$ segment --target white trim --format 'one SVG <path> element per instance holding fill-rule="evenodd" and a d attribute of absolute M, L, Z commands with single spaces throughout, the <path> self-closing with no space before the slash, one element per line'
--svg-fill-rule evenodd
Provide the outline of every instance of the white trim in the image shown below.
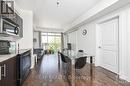
<path fill-rule="evenodd" d="M 126 69 L 125 62 L 126 64 L 126 47 L 127 49 L 126 42 L 126 27 L 127 27 L 126 23 L 127 25 L 126 21 L 127 23 L 126 18 L 126 13 L 125 12 L 121 12 L 119 18 L 119 69 L 120 69 L 119 73 L 119 77 L 123 79 L 127 80 Z"/>

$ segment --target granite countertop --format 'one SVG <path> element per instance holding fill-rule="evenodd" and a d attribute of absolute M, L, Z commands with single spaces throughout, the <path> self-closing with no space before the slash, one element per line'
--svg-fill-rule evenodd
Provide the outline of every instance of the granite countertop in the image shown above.
<path fill-rule="evenodd" d="M 19 53 L 17 52 L 12 52 L 12 54 L 2 55 L 0 55 L 0 62 L 2 62 L 9 59 L 14 57 L 18 55 L 19 54 L 21 54 L 31 49 L 22 49 L 18 51 L 20 52 Z"/>

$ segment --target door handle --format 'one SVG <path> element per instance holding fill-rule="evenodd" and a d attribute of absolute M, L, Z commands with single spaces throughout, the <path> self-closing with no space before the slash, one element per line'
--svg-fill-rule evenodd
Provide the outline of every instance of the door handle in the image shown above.
<path fill-rule="evenodd" d="M 1 65 L 0 68 L 0 81 L 2 79 L 1 72 Z"/>
<path fill-rule="evenodd" d="M 97 47 L 101 49 L 101 46 Z"/>
<path fill-rule="evenodd" d="M 1 68 L 2 72 L 1 76 L 4 77 L 6 77 L 6 64 L 4 64 Z M 3 69 L 3 70 L 2 71 L 2 69 Z"/>

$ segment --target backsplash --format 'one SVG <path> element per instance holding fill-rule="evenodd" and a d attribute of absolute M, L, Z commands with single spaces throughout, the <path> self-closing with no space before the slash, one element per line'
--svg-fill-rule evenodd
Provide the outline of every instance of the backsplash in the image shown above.
<path fill-rule="evenodd" d="M 3 40 L 0 40 L 0 55 L 11 54 L 12 53 L 16 53 L 16 43 L 14 42 L 9 41 L 5 40 L 7 41 Z"/>
<path fill-rule="evenodd" d="M 10 48 L 9 49 L 10 53 L 16 53 L 16 42 L 10 42 Z"/>

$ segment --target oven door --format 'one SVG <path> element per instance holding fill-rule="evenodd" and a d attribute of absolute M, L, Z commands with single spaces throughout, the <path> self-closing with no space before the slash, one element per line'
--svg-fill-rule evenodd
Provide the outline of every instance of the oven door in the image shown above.
<path fill-rule="evenodd" d="M 16 25 L 4 19 L 2 19 L 2 33 L 10 35 L 19 36 L 19 27 Z"/>

